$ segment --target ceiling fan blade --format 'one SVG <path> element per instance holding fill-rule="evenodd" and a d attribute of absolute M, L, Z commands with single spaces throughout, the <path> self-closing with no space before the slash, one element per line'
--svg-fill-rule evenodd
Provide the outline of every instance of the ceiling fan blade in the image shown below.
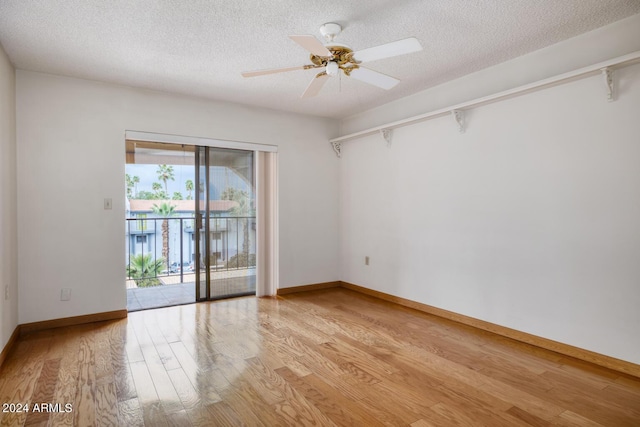
<path fill-rule="evenodd" d="M 361 50 L 354 53 L 353 58 L 359 62 L 368 62 L 392 57 L 419 51 L 423 49 L 418 39 L 412 37 L 401 40 Z"/>
<path fill-rule="evenodd" d="M 311 53 L 317 56 L 327 57 L 332 56 L 331 52 L 315 37 L 311 35 L 290 35 L 289 38 Z"/>
<path fill-rule="evenodd" d="M 278 73 L 306 69 L 305 66 L 298 66 L 294 67 L 290 67 L 274 69 L 270 69 L 250 71 L 241 73 L 243 77 L 253 77 L 258 76 Z"/>
<path fill-rule="evenodd" d="M 360 67 L 355 69 L 350 72 L 350 76 L 356 79 L 361 81 L 378 87 L 383 89 L 388 90 L 392 88 L 398 84 L 401 81 L 391 76 L 389 76 L 366 68 Z"/>
<path fill-rule="evenodd" d="M 325 84 L 329 77 L 326 72 L 322 72 L 317 74 L 310 83 L 301 97 L 304 98 L 308 98 L 316 96 Z"/>

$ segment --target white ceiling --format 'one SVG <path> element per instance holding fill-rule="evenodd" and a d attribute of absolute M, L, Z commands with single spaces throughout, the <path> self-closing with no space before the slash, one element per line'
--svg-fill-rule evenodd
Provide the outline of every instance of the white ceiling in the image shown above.
<path fill-rule="evenodd" d="M 640 0 L 364 0 L 109 0 L 0 0 L 0 41 L 16 68 L 102 81 L 302 113 L 336 118 L 360 112 L 475 71 L 547 46 L 640 12 Z M 318 70 L 307 70 L 243 79 L 241 71 L 309 64 L 307 52 L 288 38 L 289 34 L 311 34 L 321 38 L 317 28 L 325 22 L 338 22 L 344 27 L 337 40 L 357 50 L 409 37 L 417 37 L 424 47 L 423 51 L 395 58 L 368 63 L 367 67 L 401 79 L 401 83 L 388 92 L 346 77 L 331 79 L 317 98 L 303 99 L 299 97 Z"/>

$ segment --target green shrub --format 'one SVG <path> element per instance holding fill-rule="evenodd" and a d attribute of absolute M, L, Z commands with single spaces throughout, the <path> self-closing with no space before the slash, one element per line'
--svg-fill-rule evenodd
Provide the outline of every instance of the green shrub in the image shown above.
<path fill-rule="evenodd" d="M 226 268 L 241 268 L 256 267 L 256 254 L 249 254 L 243 253 L 235 255 L 228 260 L 226 264 Z"/>
<path fill-rule="evenodd" d="M 145 278 L 141 279 L 135 279 L 136 284 L 138 288 L 153 287 L 162 285 L 162 282 L 157 278 Z"/>

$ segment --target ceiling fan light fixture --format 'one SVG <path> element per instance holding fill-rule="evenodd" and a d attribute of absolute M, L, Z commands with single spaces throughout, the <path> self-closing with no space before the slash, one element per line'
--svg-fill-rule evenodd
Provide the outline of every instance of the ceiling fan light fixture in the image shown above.
<path fill-rule="evenodd" d="M 339 72 L 339 68 L 338 64 L 334 61 L 329 61 L 326 66 L 326 71 L 327 75 L 332 76 L 337 76 Z"/>

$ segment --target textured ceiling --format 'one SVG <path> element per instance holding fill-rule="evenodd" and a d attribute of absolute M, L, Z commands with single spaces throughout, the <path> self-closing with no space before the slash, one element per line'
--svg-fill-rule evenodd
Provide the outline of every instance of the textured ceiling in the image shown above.
<path fill-rule="evenodd" d="M 640 0 L 430 0 L 325 0 L 319 1 L 281 0 L 164 0 L 0 0 L 0 41 L 16 68 L 64 75 L 335 118 L 357 113 L 444 82 L 544 47 L 640 12 Z M 307 70 L 249 78 L 242 78 L 241 71 L 309 64 L 307 52 L 288 38 L 289 34 L 311 34 L 320 38 L 318 27 L 325 22 L 339 22 L 344 28 L 337 40 L 357 50 L 409 37 L 417 37 L 424 47 L 423 51 L 395 58 L 368 63 L 367 67 L 401 79 L 401 83 L 388 92 L 347 77 L 331 78 L 318 97 L 302 100 L 300 96 L 317 70 Z"/>

